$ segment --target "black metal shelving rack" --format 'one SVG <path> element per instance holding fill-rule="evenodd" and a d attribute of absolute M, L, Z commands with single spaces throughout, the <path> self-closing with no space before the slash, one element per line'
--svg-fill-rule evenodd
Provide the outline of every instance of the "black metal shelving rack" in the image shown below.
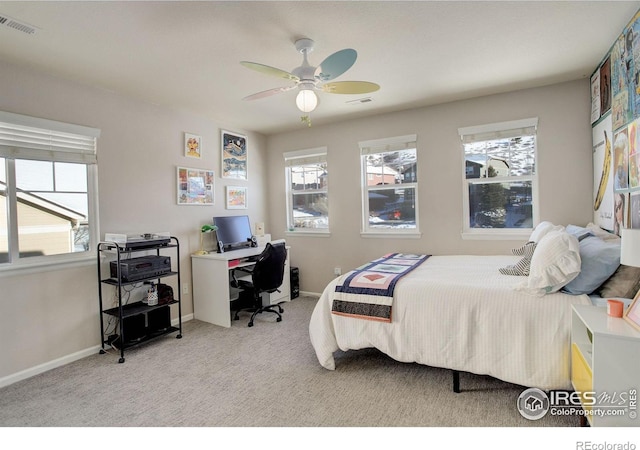
<path fill-rule="evenodd" d="M 119 363 L 125 363 L 124 350 L 163 335 L 178 332 L 176 339 L 182 339 L 180 261 L 179 242 L 177 238 L 172 236 L 168 243 L 144 245 L 133 248 L 124 247 L 114 242 L 99 242 L 97 249 L 97 258 L 101 338 L 101 345 L 100 354 L 106 353 L 105 344 L 112 346 L 109 336 L 105 336 L 104 321 L 104 314 L 116 317 L 120 328 L 118 338 L 119 343 L 117 347 L 120 351 Z M 120 262 L 125 259 L 122 254 L 129 254 L 136 252 L 155 250 L 158 257 L 162 249 L 175 249 L 176 256 L 172 264 L 177 269 L 160 275 L 156 275 L 132 281 L 122 281 L 120 270 Z M 124 286 L 137 284 L 155 280 L 159 283 L 161 279 L 169 276 L 177 276 L 177 293 L 174 293 L 174 299 L 167 303 L 150 306 L 140 301 L 124 305 L 122 293 Z M 168 308 L 175 303 L 178 307 L 178 327 L 170 325 L 161 329 L 152 329 L 143 336 L 135 340 L 127 340 L 126 333 L 125 319 L 142 314 L 146 315 L 161 308 Z M 106 251 L 116 253 L 117 269 L 117 277 L 103 278 L 101 255 Z M 103 310 L 103 300 L 102 289 L 104 285 L 115 286 L 118 299 L 118 306 Z"/>

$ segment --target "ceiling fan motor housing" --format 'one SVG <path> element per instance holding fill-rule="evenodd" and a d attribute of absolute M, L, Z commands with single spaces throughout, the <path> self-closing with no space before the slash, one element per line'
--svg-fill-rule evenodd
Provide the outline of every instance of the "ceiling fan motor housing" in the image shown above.
<path fill-rule="evenodd" d="M 291 73 L 299 78 L 300 82 L 299 84 L 302 89 L 311 89 L 315 87 L 316 83 L 315 73 L 316 69 L 309 64 L 307 58 L 308 53 L 313 52 L 314 41 L 307 38 L 296 40 L 295 45 L 297 50 L 304 55 L 302 65 L 292 70 Z"/>
<path fill-rule="evenodd" d="M 295 45 L 296 48 L 298 52 L 303 53 L 307 53 L 307 54 L 313 51 L 314 47 L 314 41 L 311 39 L 307 38 L 304 38 L 296 40 Z"/>

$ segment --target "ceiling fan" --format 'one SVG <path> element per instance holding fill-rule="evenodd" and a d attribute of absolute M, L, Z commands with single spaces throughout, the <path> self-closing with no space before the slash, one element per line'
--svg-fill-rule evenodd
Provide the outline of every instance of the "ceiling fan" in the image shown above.
<path fill-rule="evenodd" d="M 242 65 L 256 71 L 288 80 L 293 81 L 293 85 L 275 88 L 260 92 L 247 96 L 242 100 L 256 100 L 298 88 L 299 92 L 296 98 L 296 104 L 302 112 L 308 113 L 314 110 L 319 102 L 315 91 L 337 94 L 364 94 L 374 92 L 380 89 L 379 84 L 363 81 L 331 81 L 346 72 L 356 61 L 357 53 L 354 49 L 347 48 L 334 53 L 329 56 L 317 67 L 311 66 L 308 61 L 308 54 L 314 50 L 314 41 L 307 38 L 296 40 L 295 45 L 298 52 L 302 53 L 303 57 L 302 65 L 289 72 L 269 66 L 253 62 L 241 61 Z"/>

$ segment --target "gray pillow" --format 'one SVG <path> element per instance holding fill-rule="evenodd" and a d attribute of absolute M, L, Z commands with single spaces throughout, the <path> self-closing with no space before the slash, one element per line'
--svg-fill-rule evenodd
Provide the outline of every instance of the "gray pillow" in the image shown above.
<path fill-rule="evenodd" d="M 610 297 L 627 298 L 634 298 L 640 287 L 640 268 L 624 265 L 620 265 L 613 275 L 604 282 L 598 291 L 599 295 L 604 298 Z"/>

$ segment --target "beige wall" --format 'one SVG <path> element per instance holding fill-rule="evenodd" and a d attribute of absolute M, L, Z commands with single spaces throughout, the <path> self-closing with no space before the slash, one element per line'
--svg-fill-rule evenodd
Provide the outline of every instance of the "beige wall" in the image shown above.
<path fill-rule="evenodd" d="M 269 178 L 269 206 L 272 211 L 271 230 L 275 236 L 282 237 L 286 226 L 284 169 L 283 152 L 326 146 L 328 150 L 330 237 L 286 237 L 293 249 L 291 264 L 300 268 L 301 290 L 320 293 L 333 276 L 333 267 L 341 267 L 343 272 L 389 252 L 416 252 L 432 254 L 486 254 L 505 253 L 522 242 L 516 241 L 471 241 L 462 239 L 462 152 L 457 128 L 534 117 L 538 117 L 538 171 L 540 178 L 540 219 L 562 224 L 585 224 L 592 220 L 592 156 L 589 83 L 587 79 L 535 89 L 525 90 L 344 122 L 334 125 L 313 127 L 272 137 L 268 141 L 268 163 L 273 176 Z M 360 237 L 361 212 L 359 141 L 398 136 L 417 133 L 419 177 L 419 216 L 421 239 L 404 239 L 391 237 L 386 239 Z"/>
<path fill-rule="evenodd" d="M 218 121 L 77 84 L 0 62 L 0 110 L 100 128 L 102 133 L 98 143 L 100 231 L 103 238 L 105 232 L 145 232 L 168 231 L 180 240 L 181 281 L 191 284 L 190 254 L 199 249 L 199 227 L 217 215 L 248 214 L 252 222 L 264 222 L 269 233 L 269 212 L 265 188 L 265 137 Z M 81 267 L 28 274 L 0 274 L 0 386 L 3 378 L 99 345 L 99 317 L 96 263 L 92 260 Z M 176 166 L 214 169 L 215 175 L 215 206 L 178 206 L 176 200 Z M 249 180 L 242 182 L 220 178 L 220 129 L 234 131 L 247 135 Z M 225 210 L 224 185 L 248 186 L 248 209 L 240 211 Z M 202 135 L 202 159 L 183 157 L 183 132 Z M 183 316 L 189 316 L 193 311 L 191 295 L 183 295 Z M 171 284 L 176 282 L 173 277 L 166 280 Z"/>
<path fill-rule="evenodd" d="M 292 265 L 300 267 L 301 290 L 319 293 L 333 276 L 333 268 L 339 266 L 345 271 L 389 251 L 412 251 L 430 253 L 501 253 L 518 243 L 495 241 L 465 241 L 461 240 L 462 159 L 457 127 L 539 116 L 539 169 L 541 177 L 541 219 L 564 223 L 586 224 L 591 218 L 592 172 L 589 85 L 587 80 L 384 115 L 326 126 L 315 126 L 267 138 L 230 124 L 57 79 L 0 62 L 0 110 L 101 128 L 98 151 L 101 237 L 106 232 L 170 231 L 181 242 L 182 281 L 191 284 L 190 253 L 199 248 L 199 226 L 210 221 L 212 216 L 230 213 L 224 207 L 224 185 L 247 185 L 250 221 L 263 221 L 274 238 L 285 237 L 285 192 L 283 152 L 322 146 L 328 146 L 331 228 L 331 238 L 286 237 L 292 248 Z M 83 266 L 37 273 L 0 275 L 0 384 L 20 374 L 95 348 L 99 343 L 99 321 L 95 262 Z M 358 141 L 412 134 L 418 134 L 421 240 L 360 238 L 360 198 Z M 177 165 L 215 170 L 215 206 L 176 206 L 176 169 Z M 249 145 L 249 182 L 236 182 L 220 179 L 220 128 L 247 134 Z M 202 159 L 184 158 L 182 148 L 184 131 L 202 135 Z M 184 295 L 183 315 L 188 317 L 193 312 L 191 295 Z"/>

